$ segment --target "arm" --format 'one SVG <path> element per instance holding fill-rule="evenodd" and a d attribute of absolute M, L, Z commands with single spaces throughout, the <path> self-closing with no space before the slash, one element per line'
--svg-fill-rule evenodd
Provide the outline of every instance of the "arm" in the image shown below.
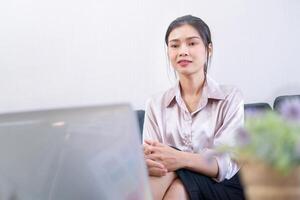
<path fill-rule="evenodd" d="M 157 119 L 155 112 L 155 105 L 154 107 L 153 102 L 150 98 L 150 100 L 148 100 L 146 105 L 144 121 L 143 130 L 143 141 L 146 140 L 153 140 L 157 141 L 162 142 L 161 136 L 158 124 Z"/>
<path fill-rule="evenodd" d="M 206 155 L 180 151 L 156 141 L 145 140 L 148 145 L 149 145 L 148 149 L 149 153 L 146 156 L 147 159 L 154 160 L 162 164 L 166 167 L 169 172 L 174 171 L 181 168 L 185 168 L 211 177 L 216 178 L 218 173 L 218 165 L 216 159 L 204 156 Z"/>
<path fill-rule="evenodd" d="M 143 128 L 143 132 L 142 137 L 143 135 L 143 141 L 150 139 L 156 141 L 161 141 L 161 137 L 160 137 L 158 124 L 154 112 L 154 107 L 151 100 L 148 100 L 147 104 L 146 105 L 144 123 Z M 149 149 L 149 144 L 144 143 L 143 146 L 145 158 L 145 160 L 148 170 L 149 175 L 152 176 L 156 176 L 158 177 L 166 175 L 167 171 L 166 167 L 162 164 L 156 161 L 147 158 L 147 155 L 152 152 Z"/>
<path fill-rule="evenodd" d="M 236 162 L 232 159 L 233 155 L 229 153 L 225 153 L 221 154 L 215 150 L 216 148 L 224 146 L 234 147 L 236 145 L 236 141 L 235 137 L 236 133 L 239 128 L 243 127 L 244 123 L 244 103 L 242 95 L 240 91 L 235 88 L 226 98 L 222 107 L 223 121 L 222 125 L 216 132 L 214 137 L 214 141 L 213 148 L 207 149 L 204 152 L 204 154 L 211 155 L 216 159 L 218 166 L 218 174 L 215 180 L 219 182 L 224 180 L 227 177 L 231 177 L 237 172 L 239 168 Z"/>

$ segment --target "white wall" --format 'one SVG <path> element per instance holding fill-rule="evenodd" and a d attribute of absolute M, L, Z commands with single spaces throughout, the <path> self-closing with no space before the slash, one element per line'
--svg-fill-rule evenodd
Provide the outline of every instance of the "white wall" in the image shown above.
<path fill-rule="evenodd" d="M 207 22 L 211 29 L 213 36 L 214 48 L 214 56 L 210 72 L 212 76 L 220 82 L 236 85 L 243 91 L 246 102 L 266 101 L 272 103 L 275 96 L 286 94 L 300 94 L 300 81 L 298 77 L 300 73 L 299 47 L 300 23 L 300 0 L 229 0 L 225 1 L 211 0 L 204 1 L 198 0 L 185 1 L 179 0 L 125 0 L 54 0 L 50 1 L 40 0 L 1 0 L 0 5 L 0 112 L 57 107 L 76 105 L 103 104 L 121 102 L 129 102 L 136 108 L 143 108 L 145 101 L 150 95 L 168 88 L 173 84 L 168 77 L 164 40 L 165 31 L 168 25 L 174 18 L 186 14 L 192 14 L 200 17 Z"/>

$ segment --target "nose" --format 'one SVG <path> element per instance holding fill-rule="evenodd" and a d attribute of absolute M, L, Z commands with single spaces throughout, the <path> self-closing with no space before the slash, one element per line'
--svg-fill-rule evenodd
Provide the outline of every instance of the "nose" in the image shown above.
<path fill-rule="evenodd" d="M 187 56 L 188 54 L 188 49 L 187 45 L 184 45 L 184 44 L 180 46 L 179 52 L 179 56 L 183 57 L 181 56 Z"/>

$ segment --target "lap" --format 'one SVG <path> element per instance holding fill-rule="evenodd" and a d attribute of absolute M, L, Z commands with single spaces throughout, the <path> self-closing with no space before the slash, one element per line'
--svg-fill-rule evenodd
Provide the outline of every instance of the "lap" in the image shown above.
<path fill-rule="evenodd" d="M 209 177 L 185 169 L 181 169 L 176 171 L 177 176 L 182 182 L 191 200 L 206 200 L 204 199 L 211 200 L 209 199 L 216 200 L 245 200 L 243 189 L 240 183 L 239 179 L 239 175 L 237 174 L 229 180 L 225 180 L 219 183 L 215 181 Z"/>

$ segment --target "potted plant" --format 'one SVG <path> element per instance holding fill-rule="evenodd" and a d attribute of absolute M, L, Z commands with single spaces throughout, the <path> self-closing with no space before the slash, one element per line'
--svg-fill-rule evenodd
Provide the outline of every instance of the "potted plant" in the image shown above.
<path fill-rule="evenodd" d="M 266 200 L 270 199 L 274 200 L 285 199 L 283 200 L 294 199 L 300 200 L 300 99 L 293 99 L 282 103 L 279 108 L 279 111 L 269 111 L 262 113 L 253 113 L 246 118 L 245 127 L 237 132 L 237 148 L 231 149 L 238 157 L 238 159 L 241 163 L 241 176 L 245 191 L 248 200 Z"/>

